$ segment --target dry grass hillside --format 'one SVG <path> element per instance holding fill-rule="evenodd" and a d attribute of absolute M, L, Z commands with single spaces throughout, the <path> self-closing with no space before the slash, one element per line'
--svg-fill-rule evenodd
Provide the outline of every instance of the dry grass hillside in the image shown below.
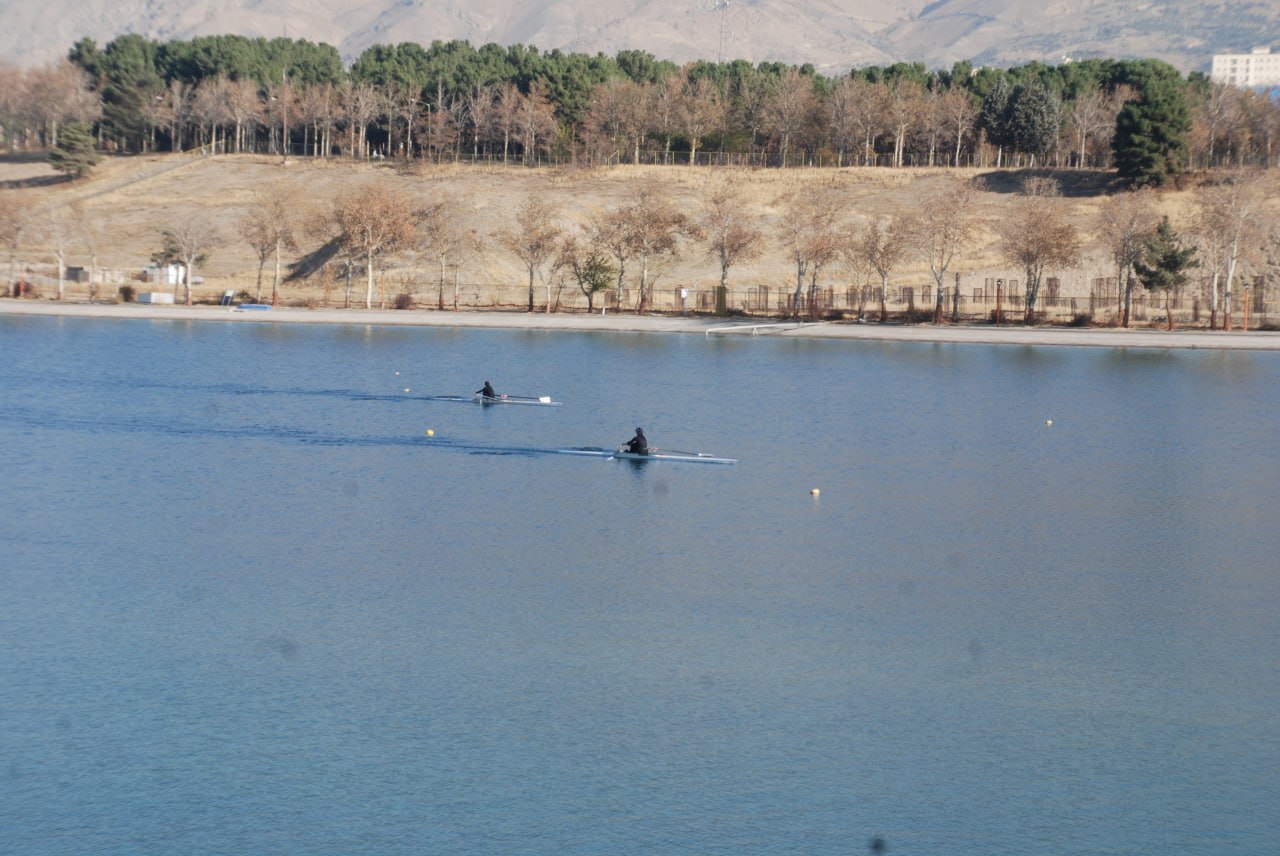
<path fill-rule="evenodd" d="M 204 277 L 195 299 L 213 301 L 227 289 L 254 294 L 258 266 L 255 254 L 240 234 L 240 223 L 260 190 L 297 189 L 312 230 L 290 262 L 323 245 L 333 198 L 352 182 L 373 181 L 398 186 L 429 200 L 445 193 L 458 201 L 471 226 L 485 238 L 483 251 L 457 273 L 467 303 L 521 306 L 527 287 L 527 272 L 493 235 L 514 225 L 514 210 L 530 195 L 549 201 L 566 231 L 576 229 L 594 214 L 620 204 L 639 182 L 654 182 L 684 211 L 697 216 L 707 193 L 717 182 L 733 181 L 766 231 L 766 249 L 759 259 L 730 270 L 731 289 L 768 286 L 772 292 L 793 290 L 796 276 L 777 233 L 783 197 L 837 190 L 851 222 L 910 209 L 921 194 L 956 177 L 974 181 L 976 206 L 965 214 L 980 223 L 980 235 L 951 269 L 961 274 L 961 295 L 968 295 L 991 278 L 1021 279 L 1021 273 L 1002 260 L 995 228 L 1009 210 L 1021 183 L 1017 174 L 972 171 L 860 169 L 739 170 L 629 167 L 598 169 L 401 165 L 294 159 L 284 166 L 278 159 L 256 156 L 148 156 L 108 159 L 78 183 L 62 181 L 39 160 L 0 161 L 0 183 L 31 217 L 18 254 L 21 263 L 30 267 L 45 297 L 55 270 L 48 211 L 80 211 L 91 236 L 75 235 L 68 242 L 67 264 L 91 267 L 90 241 L 97 249 L 97 264 L 113 273 L 99 293 L 114 296 L 118 282 L 130 282 L 162 244 L 162 231 L 170 224 L 194 217 L 208 223 L 220 237 L 197 273 Z M 1086 249 L 1085 260 L 1074 270 L 1048 272 L 1061 280 L 1061 294 L 1086 297 L 1095 278 L 1112 275 L 1097 233 L 1096 217 L 1109 189 L 1106 175 L 1061 172 L 1058 176 Z M 719 269 L 701 244 L 687 243 L 680 258 L 657 264 L 657 291 L 673 293 L 679 286 L 706 293 L 718 283 Z M 388 300 L 401 291 L 413 293 L 418 304 L 435 302 L 437 276 L 429 261 L 402 256 L 380 280 Z M 342 286 L 329 270 L 285 284 L 283 301 L 313 305 L 341 300 Z M 1190 228 L 1195 188 L 1163 191 L 1159 203 L 1176 227 Z M 931 284 L 927 268 L 912 259 L 892 279 L 894 286 Z M 853 272 L 833 267 L 822 275 L 825 284 L 841 291 L 861 282 Z M 562 295 L 567 307 L 582 299 L 571 286 Z M 70 295 L 87 297 L 87 286 L 72 285 Z"/>

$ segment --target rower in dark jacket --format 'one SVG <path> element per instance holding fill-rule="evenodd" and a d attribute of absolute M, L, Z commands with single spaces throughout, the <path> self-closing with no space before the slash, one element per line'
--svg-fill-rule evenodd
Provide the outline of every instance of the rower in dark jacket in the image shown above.
<path fill-rule="evenodd" d="M 624 447 L 628 453 L 644 455 L 649 455 L 649 446 L 647 440 L 641 427 L 637 427 L 635 435 L 631 440 L 626 443 Z"/>
<path fill-rule="evenodd" d="M 481 395 L 482 397 L 491 399 L 493 398 L 497 398 L 498 396 L 488 380 L 485 380 L 482 390 L 477 390 L 475 394 Z"/>

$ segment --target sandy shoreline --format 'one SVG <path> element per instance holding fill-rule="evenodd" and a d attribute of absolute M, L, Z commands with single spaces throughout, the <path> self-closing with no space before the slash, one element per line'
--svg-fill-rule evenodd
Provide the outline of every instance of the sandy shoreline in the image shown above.
<path fill-rule="evenodd" d="M 65 316 L 137 320 L 220 321 L 234 323 L 302 323 L 379 326 L 419 326 L 465 328 L 499 328 L 588 332 L 673 333 L 707 335 L 765 335 L 789 337 L 952 343 L 1176 349 L 1280 350 L 1280 332 L 1215 332 L 1196 330 L 1061 328 L 1008 326 L 894 325 L 835 323 L 792 323 L 761 319 L 582 314 L 507 312 L 446 312 L 427 310 L 304 309 L 286 308 L 247 310 L 213 306 L 176 306 L 129 304 L 102 304 L 0 299 L 0 315 Z"/>

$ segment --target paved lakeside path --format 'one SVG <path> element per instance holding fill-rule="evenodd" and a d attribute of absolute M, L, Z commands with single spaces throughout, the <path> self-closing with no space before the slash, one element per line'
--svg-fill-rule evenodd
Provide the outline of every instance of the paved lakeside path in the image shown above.
<path fill-rule="evenodd" d="M 802 323 L 762 319 L 691 317 L 621 314 L 575 314 L 510 311 L 471 311 L 272 308 L 255 310 L 214 306 L 180 306 L 133 304 L 102 304 L 0 299 L 0 316 L 66 316 L 137 320 L 219 321 L 234 323 L 302 323 L 383 326 L 419 326 L 465 328 L 496 328 L 588 332 L 675 333 L 705 335 L 763 335 L 792 337 L 947 343 L 1171 349 L 1280 350 L 1280 332 L 1183 330 L 1001 326 L 864 324 L 824 322 Z"/>

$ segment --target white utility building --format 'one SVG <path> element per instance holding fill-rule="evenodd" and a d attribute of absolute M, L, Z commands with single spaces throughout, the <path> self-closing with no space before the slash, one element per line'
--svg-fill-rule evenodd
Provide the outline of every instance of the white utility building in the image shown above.
<path fill-rule="evenodd" d="M 1273 54 L 1270 47 L 1256 47 L 1248 54 L 1214 54 L 1209 78 L 1214 82 L 1249 88 L 1280 86 L 1280 54 Z"/>

